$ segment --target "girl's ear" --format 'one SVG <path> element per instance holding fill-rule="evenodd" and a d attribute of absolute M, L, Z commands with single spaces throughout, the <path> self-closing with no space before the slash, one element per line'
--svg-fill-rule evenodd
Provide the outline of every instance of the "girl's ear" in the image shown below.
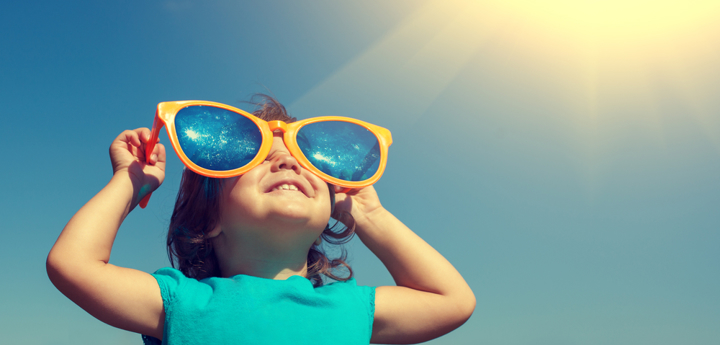
<path fill-rule="evenodd" d="M 207 237 L 205 238 L 213 238 L 219 235 L 222 231 L 220 224 L 217 224 L 214 229 L 207 233 Z"/>

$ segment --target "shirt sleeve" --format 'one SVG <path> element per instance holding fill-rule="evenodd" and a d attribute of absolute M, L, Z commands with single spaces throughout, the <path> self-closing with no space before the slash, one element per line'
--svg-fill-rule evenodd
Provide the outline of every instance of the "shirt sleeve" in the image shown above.
<path fill-rule="evenodd" d="M 163 302 L 163 306 L 166 314 L 165 326 L 167 326 L 168 315 L 172 314 L 173 308 L 176 300 L 178 287 L 186 283 L 188 279 L 181 271 L 173 268 L 166 267 L 158 270 L 154 273 L 152 275 L 158 283 L 160 289 Z M 142 337 L 144 345 L 160 345 L 163 343 L 160 340 L 154 337 L 142 334 Z M 164 338 L 166 335 L 164 329 Z"/>
<path fill-rule="evenodd" d="M 187 284 L 190 280 L 180 271 L 174 268 L 165 267 L 167 268 L 162 268 L 156 271 L 153 275 L 157 281 L 160 288 L 164 306 L 166 313 L 170 313 L 177 299 L 178 290 L 182 286 Z"/>
<path fill-rule="evenodd" d="M 367 327 L 367 339 L 369 340 L 372 334 L 372 328 L 374 320 L 375 304 L 375 295 L 376 287 L 366 286 L 358 286 L 355 278 L 352 278 L 340 284 L 346 287 L 349 294 L 355 298 L 354 307 L 362 310 L 366 318 L 368 326 Z"/>
<path fill-rule="evenodd" d="M 356 291 L 357 291 L 361 300 L 362 305 L 366 308 L 368 320 L 369 327 L 368 328 L 368 340 L 372 335 L 372 329 L 374 321 L 375 303 L 375 292 L 376 288 L 368 286 L 358 286 Z"/>

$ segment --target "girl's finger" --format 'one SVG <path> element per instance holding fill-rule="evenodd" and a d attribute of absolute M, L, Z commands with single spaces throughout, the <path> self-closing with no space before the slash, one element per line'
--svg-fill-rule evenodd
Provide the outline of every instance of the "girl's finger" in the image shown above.
<path fill-rule="evenodd" d="M 357 189 L 348 188 L 339 186 L 334 186 L 335 192 L 338 193 L 347 194 L 354 195 L 352 194 L 357 194 Z"/>
<path fill-rule="evenodd" d="M 152 132 L 147 128 L 139 128 L 135 130 L 141 135 L 142 140 L 146 147 L 142 152 L 145 153 L 149 144 L 152 148 L 152 152 L 149 157 L 145 157 L 146 163 L 153 165 L 157 163 L 158 159 L 159 149 L 158 147 L 159 137 L 155 142 L 151 143 L 152 137 Z"/>
<path fill-rule="evenodd" d="M 118 139 L 122 141 L 126 142 L 136 147 L 140 147 L 141 143 L 137 133 L 134 131 L 128 130 L 124 130 L 121 134 Z"/>
<path fill-rule="evenodd" d="M 151 131 L 147 128 L 139 128 L 134 131 L 137 132 L 143 143 L 147 143 L 150 141 L 151 137 Z"/>
<path fill-rule="evenodd" d="M 158 162 L 165 163 L 166 159 L 166 155 L 164 145 L 163 145 L 159 143 L 157 144 L 156 144 L 149 160 L 150 164 L 156 165 Z"/>

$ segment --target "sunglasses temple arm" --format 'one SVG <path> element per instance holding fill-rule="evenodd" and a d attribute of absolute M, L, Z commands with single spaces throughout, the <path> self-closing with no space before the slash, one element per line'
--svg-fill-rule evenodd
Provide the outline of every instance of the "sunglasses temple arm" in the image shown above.
<path fill-rule="evenodd" d="M 163 126 L 163 122 L 158 120 L 158 114 L 156 110 L 156 114 L 153 123 L 152 131 L 150 140 L 148 142 L 145 147 L 145 153 L 146 161 L 151 155 L 158 140 L 160 130 Z M 144 209 L 147 205 L 152 194 L 152 192 L 144 196 L 140 201 L 138 205 Z"/>
<path fill-rule="evenodd" d="M 152 192 L 144 196 L 140 201 L 138 205 L 142 208 L 144 209 L 147 205 L 152 194 Z M 155 145 L 154 142 L 149 142 L 147 146 L 146 155 L 146 157 L 150 157 L 150 154 L 154 148 Z"/>
<path fill-rule="evenodd" d="M 144 209 L 147 205 L 152 194 L 153 193 L 149 193 L 142 199 L 140 201 L 138 205 L 142 208 Z"/>

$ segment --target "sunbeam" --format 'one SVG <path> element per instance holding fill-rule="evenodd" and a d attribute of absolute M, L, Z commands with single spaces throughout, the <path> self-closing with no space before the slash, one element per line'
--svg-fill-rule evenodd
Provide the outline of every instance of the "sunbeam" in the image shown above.
<path fill-rule="evenodd" d="M 321 102 L 325 105 L 328 98 L 353 99 L 367 107 L 369 102 L 382 108 L 387 114 L 393 114 L 392 119 L 412 123 L 426 110 L 443 90 L 454 80 L 457 75 L 471 60 L 491 32 L 498 19 L 483 11 L 480 5 L 471 1 L 455 0 L 436 0 L 428 2 L 361 54 L 313 88 L 293 104 L 294 109 Z"/>
<path fill-rule="evenodd" d="M 512 111 L 513 115 L 497 121 L 535 123 L 539 115 L 560 136 L 568 137 L 562 142 L 577 151 L 579 172 L 584 176 L 589 193 L 602 183 L 603 172 L 610 166 L 621 147 L 640 140 L 660 149 L 666 148 L 666 133 L 680 117 L 686 122 L 697 124 L 713 146 L 720 149 L 720 123 L 713 114 L 715 93 L 710 76 L 720 73 L 720 7 L 719 1 L 592 1 L 554 0 L 539 2 L 527 0 L 464 0 L 438 1 L 430 0 L 367 49 L 310 90 L 292 104 L 293 109 L 311 109 L 322 103 L 326 111 L 341 112 L 353 109 L 372 122 L 374 116 L 383 116 L 382 123 L 390 127 L 415 123 L 434 103 L 442 93 L 451 88 L 459 100 L 473 106 L 479 111 Z M 485 94 L 488 90 L 501 90 L 515 102 L 525 102 L 527 114 L 518 114 L 516 110 L 503 109 L 503 105 Z M 468 115 L 467 128 L 482 128 L 482 117 L 476 112 Z M 671 112 L 663 101 L 684 108 L 688 112 Z M 462 87 L 452 87 L 458 78 L 463 78 Z"/>

